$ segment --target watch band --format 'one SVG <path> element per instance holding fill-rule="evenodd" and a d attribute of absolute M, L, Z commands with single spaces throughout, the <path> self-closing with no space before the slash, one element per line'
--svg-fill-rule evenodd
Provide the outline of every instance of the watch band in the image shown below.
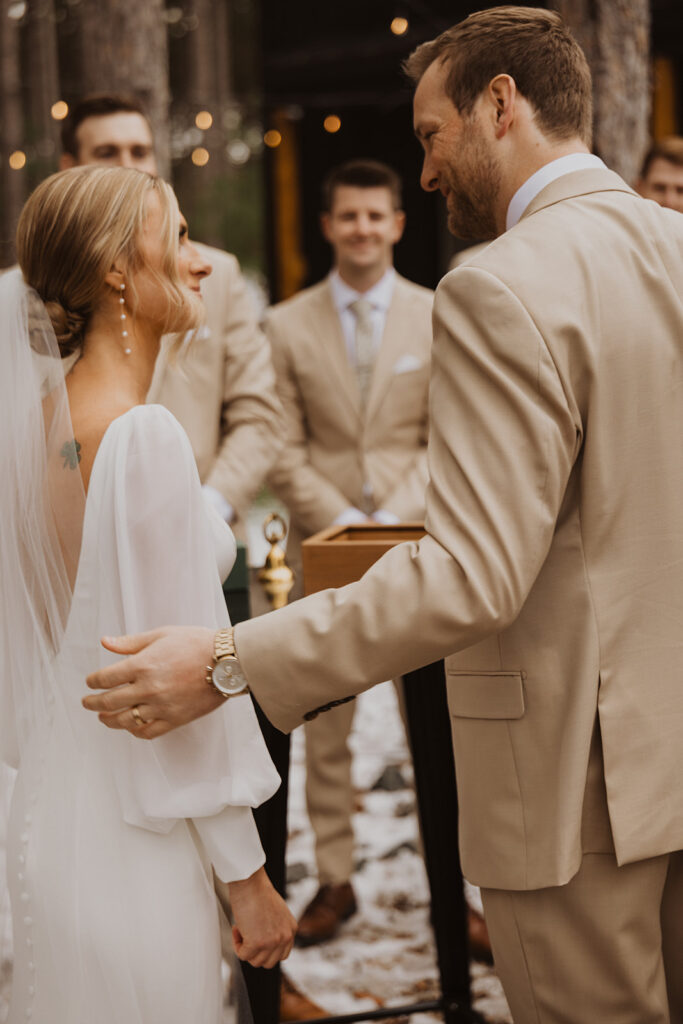
<path fill-rule="evenodd" d="M 234 666 L 239 666 L 234 641 L 233 629 L 229 627 L 218 630 L 214 635 L 214 652 L 213 663 L 206 666 L 206 682 L 225 699 L 249 692 L 248 684 L 242 673 Z M 237 680 L 241 680 L 236 687 L 232 684 Z"/>
<path fill-rule="evenodd" d="M 223 658 L 236 655 L 234 640 L 234 630 L 231 626 L 217 631 L 214 637 L 214 662 L 216 663 Z"/>

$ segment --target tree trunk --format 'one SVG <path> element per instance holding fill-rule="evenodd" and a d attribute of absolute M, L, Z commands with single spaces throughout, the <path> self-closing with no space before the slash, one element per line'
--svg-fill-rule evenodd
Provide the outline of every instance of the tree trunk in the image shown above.
<path fill-rule="evenodd" d="M 638 175 L 643 157 L 649 143 L 649 121 L 651 101 L 650 62 L 650 0 L 555 0 L 552 6 L 562 15 L 586 53 L 593 76 L 594 109 L 595 119 L 594 146 L 596 152 L 629 183 L 633 183 Z"/>
<path fill-rule="evenodd" d="M 188 99 L 200 109 L 202 105 L 210 107 L 221 106 L 229 100 L 230 84 L 230 57 L 228 43 L 227 12 L 224 0 L 194 0 L 193 9 L 196 19 L 196 28 L 187 36 L 188 48 Z"/>
<path fill-rule="evenodd" d="M 20 56 L 20 35 L 17 22 L 9 17 L 10 0 L 0 0 L 0 121 L 2 128 L 0 147 L 0 185 L 3 200 L 0 215 L 0 266 L 6 267 L 14 261 L 14 238 L 17 220 L 23 204 L 25 185 L 25 168 L 12 169 L 9 162 L 10 154 L 22 149 L 23 137 Z"/>
<path fill-rule="evenodd" d="M 231 62 L 227 12 L 228 0 L 194 0 L 185 7 L 188 29 L 178 49 L 182 56 L 182 89 L 176 79 L 175 112 L 192 127 L 199 111 L 206 110 L 213 116 L 213 125 L 203 131 L 195 144 L 207 149 L 210 155 L 208 163 L 199 167 L 188 160 L 181 161 L 174 169 L 174 183 L 182 209 L 189 221 L 191 232 L 197 232 L 202 241 L 220 247 L 224 244 L 222 214 L 223 203 L 216 201 L 218 194 L 231 188 L 231 176 L 235 173 L 226 156 L 226 132 L 223 121 L 224 114 L 231 104 Z"/>
<path fill-rule="evenodd" d="M 81 10 L 83 94 L 98 92 L 116 92 L 133 93 L 141 99 L 149 115 L 153 130 L 160 173 L 168 178 L 170 162 L 168 112 L 170 96 L 168 82 L 168 50 L 164 0 L 83 0 Z"/>
<path fill-rule="evenodd" d="M 51 115 L 51 109 L 54 103 L 61 98 L 60 91 L 54 0 L 40 0 L 28 6 L 25 35 L 26 58 L 24 72 L 29 84 L 28 97 L 27 139 L 33 150 L 33 159 L 30 163 L 30 184 L 34 186 L 55 169 L 59 134 L 58 123 Z"/>

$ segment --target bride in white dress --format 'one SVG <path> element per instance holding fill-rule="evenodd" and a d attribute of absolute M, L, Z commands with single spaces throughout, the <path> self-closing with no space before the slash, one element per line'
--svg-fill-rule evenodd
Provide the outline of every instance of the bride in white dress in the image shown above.
<path fill-rule="evenodd" d="M 1 563 L 0 756 L 19 769 L 9 824 L 7 871 L 12 903 L 15 957 L 10 1024 L 219 1024 L 223 1019 L 219 927 L 211 871 L 229 883 L 237 954 L 257 965 L 271 966 L 290 951 L 295 921 L 268 881 L 251 809 L 271 795 L 280 783 L 264 746 L 249 696 L 229 698 L 223 709 L 167 736 L 141 743 L 126 732 L 106 731 L 80 704 L 85 675 L 112 659 L 99 644 L 101 635 L 137 632 L 168 622 L 228 626 L 218 567 L 226 574 L 235 552 L 231 533 L 204 502 L 189 442 L 175 419 L 162 407 L 144 405 L 161 334 L 195 328 L 201 319 L 200 279 L 211 271 L 191 244 L 170 187 L 136 170 L 87 167 L 56 174 L 38 187 L 23 211 L 16 240 L 21 269 L 0 279 L 3 380 L 0 384 Z M 145 734 L 145 708 L 134 712 Z"/>

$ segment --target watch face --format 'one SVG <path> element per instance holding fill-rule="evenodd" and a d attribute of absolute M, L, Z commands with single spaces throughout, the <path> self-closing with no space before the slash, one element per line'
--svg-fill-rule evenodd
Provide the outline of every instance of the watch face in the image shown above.
<path fill-rule="evenodd" d="M 243 692 L 247 689 L 247 681 L 239 666 L 237 659 L 229 657 L 221 660 L 213 669 L 212 674 L 213 683 L 219 691 L 227 696 L 237 695 Z"/>

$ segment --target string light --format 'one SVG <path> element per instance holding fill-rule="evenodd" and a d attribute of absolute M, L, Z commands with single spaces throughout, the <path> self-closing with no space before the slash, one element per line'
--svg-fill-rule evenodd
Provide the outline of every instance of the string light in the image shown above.
<path fill-rule="evenodd" d="M 203 147 L 197 147 L 192 151 L 191 160 L 195 166 L 202 167 L 209 163 L 210 155 L 207 149 Z"/>
<path fill-rule="evenodd" d="M 226 154 L 231 163 L 238 165 L 243 165 L 250 159 L 251 151 L 247 143 L 241 139 L 235 139 L 230 142 L 226 149 Z"/>
<path fill-rule="evenodd" d="M 390 29 L 393 34 L 398 36 L 403 35 L 407 32 L 409 25 L 408 19 L 404 17 L 398 16 L 391 20 Z"/>
<path fill-rule="evenodd" d="M 195 118 L 195 123 L 198 128 L 203 131 L 210 129 L 213 123 L 213 118 L 210 112 L 203 109 L 202 111 L 198 112 Z"/>
<path fill-rule="evenodd" d="M 264 144 L 269 148 L 276 148 L 282 143 L 282 136 L 280 132 L 274 129 L 267 130 L 263 137 Z"/>
<path fill-rule="evenodd" d="M 65 119 L 68 114 L 69 110 L 68 104 L 64 100 L 59 100 L 52 105 L 51 110 L 51 115 L 54 120 L 60 121 Z"/>
<path fill-rule="evenodd" d="M 324 119 L 323 126 L 325 131 L 331 134 L 337 133 L 341 127 L 341 119 L 336 115 L 329 115 Z"/>
<path fill-rule="evenodd" d="M 9 165 L 12 170 L 21 170 L 26 164 L 26 154 L 20 150 L 16 150 L 9 157 Z"/>

